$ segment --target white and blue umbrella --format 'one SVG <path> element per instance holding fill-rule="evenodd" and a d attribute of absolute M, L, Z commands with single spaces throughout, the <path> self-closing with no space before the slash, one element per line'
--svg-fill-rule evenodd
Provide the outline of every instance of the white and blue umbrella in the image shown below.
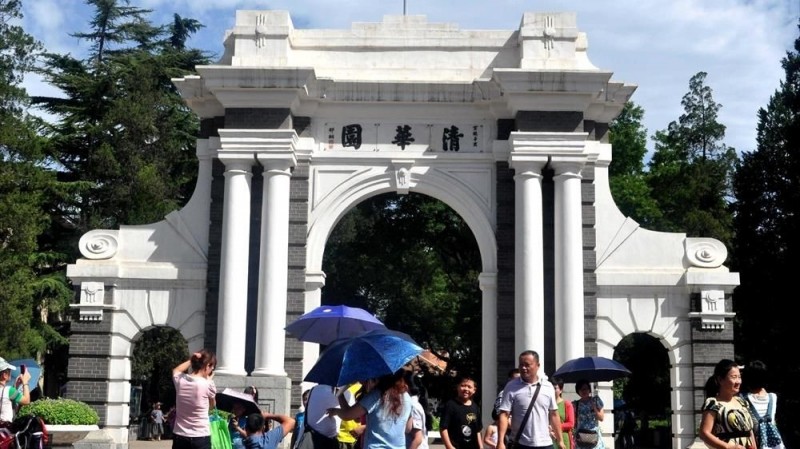
<path fill-rule="evenodd" d="M 383 328 L 373 330 L 354 337 L 337 340 L 322 352 L 315 364 L 304 378 L 305 381 L 323 384 L 341 386 L 349 385 L 355 382 L 375 378 L 394 373 L 419 355 L 424 350 L 407 334 Z"/>

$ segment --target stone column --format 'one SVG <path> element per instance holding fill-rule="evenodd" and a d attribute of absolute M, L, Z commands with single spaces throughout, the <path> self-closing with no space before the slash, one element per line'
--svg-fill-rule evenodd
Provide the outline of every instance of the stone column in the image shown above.
<path fill-rule="evenodd" d="M 243 322 L 243 311 L 247 311 L 247 294 L 250 226 L 250 212 L 252 165 L 255 161 L 253 153 L 240 151 L 226 151 L 224 138 L 222 148 L 218 153 L 218 158 L 226 165 L 225 175 L 220 271 L 219 302 L 218 307 L 217 360 L 216 373 L 222 375 L 245 376 L 245 352 L 246 326 Z"/>
<path fill-rule="evenodd" d="M 484 272 L 479 275 L 479 283 L 482 294 L 482 332 L 483 336 L 482 355 L 482 385 L 492 388 L 483 388 L 481 393 L 482 407 L 481 413 L 484 418 L 484 426 L 490 418 L 497 392 L 494 389 L 497 383 L 497 273 Z"/>
<path fill-rule="evenodd" d="M 286 316 L 287 304 L 290 185 L 291 170 L 296 164 L 295 150 L 297 142 L 297 134 L 292 130 L 257 130 L 252 138 L 259 140 L 257 159 L 264 168 L 264 173 L 260 255 L 255 365 L 252 376 L 287 376 L 284 365 Z"/>
<path fill-rule="evenodd" d="M 536 350 L 540 355 L 540 363 L 544 366 L 544 310 L 543 265 L 542 172 L 547 162 L 547 154 L 535 146 L 538 133 L 514 132 L 510 135 L 511 147 L 508 164 L 515 170 L 515 342 L 515 354 L 528 350 Z"/>
<path fill-rule="evenodd" d="M 555 171 L 554 181 L 555 187 L 554 223 L 555 273 L 555 309 L 556 367 L 568 360 L 584 356 L 584 301 L 582 228 L 581 173 L 583 162 L 553 162 L 552 167 Z"/>

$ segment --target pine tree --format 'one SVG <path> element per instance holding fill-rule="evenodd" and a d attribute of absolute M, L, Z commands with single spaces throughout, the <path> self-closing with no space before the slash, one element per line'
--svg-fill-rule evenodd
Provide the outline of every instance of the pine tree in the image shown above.
<path fill-rule="evenodd" d="M 693 237 L 713 237 L 728 245 L 732 237 L 732 221 L 729 203 L 732 197 L 731 182 L 738 159 L 734 148 L 724 145 L 725 127 L 716 120 L 721 106 L 714 101 L 711 88 L 705 85 L 706 72 L 699 72 L 690 79 L 689 92 L 681 99 L 685 111 L 676 122 L 671 122 L 666 130 L 659 131 L 654 135 L 655 151 L 649 165 L 648 183 L 662 215 L 655 225 L 656 230 L 678 232 L 684 232 Z"/>
<path fill-rule="evenodd" d="M 115 228 L 122 224 L 140 224 L 156 222 L 186 202 L 194 186 L 196 163 L 194 152 L 195 135 L 199 125 L 198 119 L 184 103 L 171 79 L 191 72 L 196 65 L 208 63 L 207 55 L 197 50 L 184 48 L 186 39 L 202 25 L 176 15 L 172 26 L 153 26 L 146 18 L 147 10 L 131 7 L 123 0 L 86 0 L 96 9 L 88 31 L 74 35 L 89 41 L 91 52 L 86 60 L 81 60 L 69 55 L 47 54 L 43 73 L 47 81 L 64 92 L 66 98 L 35 98 L 35 103 L 59 119 L 49 129 L 53 155 L 60 167 L 60 180 L 89 182 L 91 188 L 74 197 L 72 203 L 65 203 L 59 211 L 64 240 L 74 243 L 84 233 L 95 228 Z"/>

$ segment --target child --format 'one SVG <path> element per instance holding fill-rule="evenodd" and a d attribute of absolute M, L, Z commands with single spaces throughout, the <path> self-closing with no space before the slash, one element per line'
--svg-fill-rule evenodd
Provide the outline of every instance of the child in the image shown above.
<path fill-rule="evenodd" d="M 274 414 L 264 412 L 251 414 L 247 416 L 246 430 L 247 436 L 244 440 L 244 445 L 246 449 L 276 449 L 281 441 L 295 426 L 295 420 L 289 416 Z M 267 432 L 264 432 L 266 419 L 271 419 L 277 421 L 280 425 L 275 427 Z"/>
<path fill-rule="evenodd" d="M 151 412 L 152 432 L 151 437 L 157 441 L 161 441 L 161 438 L 164 433 L 164 416 L 162 411 L 160 402 L 155 402 L 153 405 L 153 409 Z"/>
<path fill-rule="evenodd" d="M 447 402 L 444 408 L 440 423 L 441 437 L 446 449 L 483 449 L 482 426 L 482 420 L 479 408 L 472 399 L 477 390 L 475 382 L 471 377 L 461 377 L 458 385 L 456 398 Z"/>
<path fill-rule="evenodd" d="M 493 410 L 492 413 L 492 423 L 487 427 L 484 439 L 484 445 L 485 449 L 496 449 L 497 443 L 498 442 L 497 423 L 498 416 L 497 412 Z"/>

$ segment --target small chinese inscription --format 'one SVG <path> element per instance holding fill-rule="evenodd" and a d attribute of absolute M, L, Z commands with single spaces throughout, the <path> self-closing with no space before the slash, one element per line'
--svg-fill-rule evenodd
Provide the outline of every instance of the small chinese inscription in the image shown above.
<path fill-rule="evenodd" d="M 391 143 L 401 147 L 404 151 L 406 146 L 414 142 L 415 140 L 411 131 L 411 126 L 407 125 L 398 125 L 396 128 L 396 134 L 394 139 Z"/>

